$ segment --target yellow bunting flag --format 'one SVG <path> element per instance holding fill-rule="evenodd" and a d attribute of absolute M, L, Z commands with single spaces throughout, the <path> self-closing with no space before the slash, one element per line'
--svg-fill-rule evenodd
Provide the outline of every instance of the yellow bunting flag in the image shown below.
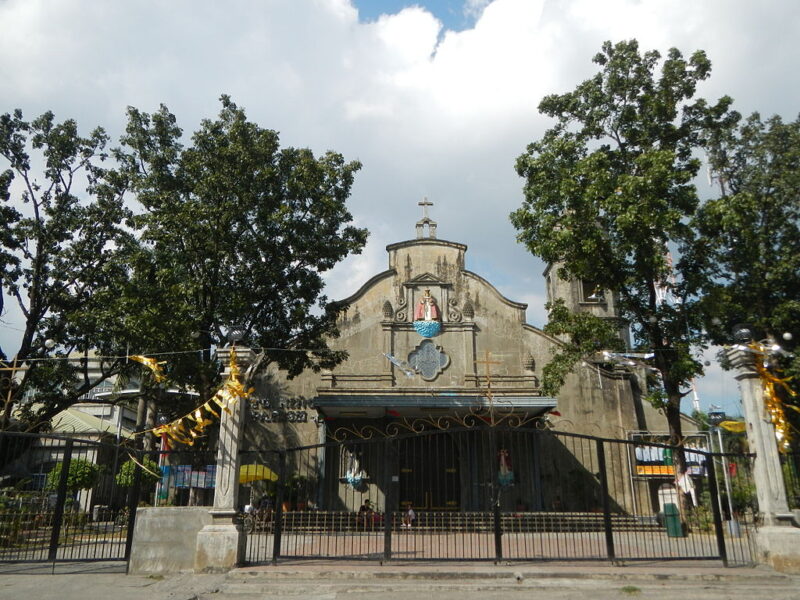
<path fill-rule="evenodd" d="M 791 396 L 797 396 L 796 392 L 789 387 L 788 382 L 791 378 L 782 379 L 778 377 L 764 365 L 763 357 L 766 353 L 766 349 L 761 343 L 753 343 L 748 346 L 756 353 L 755 367 L 761 379 L 763 389 L 765 408 L 768 415 L 775 428 L 775 433 L 779 451 L 788 452 L 791 448 L 791 427 L 786 417 L 783 403 L 777 393 L 776 386 L 780 386 Z"/>
<path fill-rule="evenodd" d="M 129 358 L 144 365 L 150 369 L 156 382 L 163 382 L 166 378 L 160 365 L 166 364 L 166 361 L 157 361 L 153 358 L 141 355 L 131 355 Z"/>
<path fill-rule="evenodd" d="M 211 425 L 213 421 L 207 418 L 203 411 L 220 419 L 220 413 L 214 410 L 215 406 L 229 414 L 233 414 L 230 409 L 239 399 L 250 397 L 255 388 L 245 390 L 239 379 L 240 370 L 236 361 L 236 351 L 234 346 L 231 350 L 228 376 L 212 398 L 194 409 L 190 413 L 167 424 L 159 426 L 149 431 L 157 435 L 166 435 L 173 440 L 188 445 L 194 445 L 195 440 L 203 435 L 207 426 Z M 161 381 L 164 377 L 160 369 L 161 364 L 150 358 L 142 356 L 132 356 L 132 358 L 151 368 L 157 381 Z M 190 426 L 190 422 L 195 423 Z"/>

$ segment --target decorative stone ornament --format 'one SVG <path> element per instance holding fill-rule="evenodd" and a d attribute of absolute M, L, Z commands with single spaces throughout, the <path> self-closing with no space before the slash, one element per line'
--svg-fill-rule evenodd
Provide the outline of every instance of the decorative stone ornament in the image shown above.
<path fill-rule="evenodd" d="M 458 300 L 452 297 L 449 301 L 449 311 L 448 315 L 449 321 L 454 322 L 460 322 L 462 319 L 462 314 L 458 307 Z"/>
<path fill-rule="evenodd" d="M 471 301 L 468 297 L 464 304 L 462 308 L 462 313 L 465 318 L 470 319 L 474 318 L 474 309 L 473 305 Z"/>
<path fill-rule="evenodd" d="M 414 321 L 413 325 L 418 334 L 426 338 L 436 337 L 441 331 L 441 323 L 437 321 Z"/>
<path fill-rule="evenodd" d="M 431 381 L 435 379 L 450 363 L 450 358 L 440 347 L 435 345 L 433 341 L 427 339 L 422 341 L 418 347 L 409 354 L 408 361 L 409 365 L 417 371 L 424 380 Z"/>
<path fill-rule="evenodd" d="M 387 300 L 383 303 L 382 311 L 384 319 L 391 319 L 394 314 L 394 310 L 391 303 Z"/>
<path fill-rule="evenodd" d="M 526 356 L 523 362 L 523 366 L 526 370 L 531 371 L 535 371 L 535 360 L 530 351 Z"/>

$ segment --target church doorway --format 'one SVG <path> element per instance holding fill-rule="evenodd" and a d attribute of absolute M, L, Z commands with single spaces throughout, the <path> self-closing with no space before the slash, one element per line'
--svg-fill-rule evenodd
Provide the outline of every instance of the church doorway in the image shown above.
<path fill-rule="evenodd" d="M 450 435 L 440 434 L 406 438 L 399 440 L 398 456 L 399 468 L 399 506 L 404 508 L 410 505 L 414 510 L 449 511 L 459 510 L 461 505 L 461 489 L 459 473 L 459 458 L 457 446 Z"/>

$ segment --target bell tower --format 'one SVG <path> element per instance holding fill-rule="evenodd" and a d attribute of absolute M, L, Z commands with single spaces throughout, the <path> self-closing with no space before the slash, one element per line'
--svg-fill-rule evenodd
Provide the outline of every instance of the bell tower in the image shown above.
<path fill-rule="evenodd" d="M 559 273 L 561 263 L 552 263 L 547 266 L 543 274 L 546 283 L 547 301 L 551 302 L 557 299 L 564 299 L 567 308 L 575 312 L 588 312 L 601 318 L 613 320 L 619 323 L 621 337 L 625 343 L 626 348 L 630 348 L 630 331 L 628 322 L 621 319 L 617 310 L 617 296 L 614 292 L 604 289 L 595 282 L 587 279 L 573 278 L 563 279 Z"/>

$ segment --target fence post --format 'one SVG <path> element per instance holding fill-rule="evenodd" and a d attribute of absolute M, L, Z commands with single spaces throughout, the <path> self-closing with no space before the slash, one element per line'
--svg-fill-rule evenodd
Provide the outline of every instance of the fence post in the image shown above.
<path fill-rule="evenodd" d="M 125 552 L 125 559 L 128 565 L 130 564 L 130 558 L 132 547 L 136 516 L 139 500 L 141 496 L 142 464 L 146 456 L 144 453 L 137 453 L 139 458 L 135 461 L 133 480 L 131 487 L 129 489 L 129 493 L 127 506 L 128 510 L 127 529 Z"/>
<path fill-rule="evenodd" d="M 713 454 L 706 454 L 706 463 L 707 475 L 709 482 L 709 487 L 710 499 L 719 554 L 723 564 L 727 568 L 728 563 L 726 546 L 724 536 L 721 513 L 718 499 L 719 493 L 716 476 L 716 472 Z"/>
<path fill-rule="evenodd" d="M 616 558 L 613 535 L 612 522 L 610 508 L 610 500 L 608 484 L 606 461 L 603 440 L 599 439 L 596 441 L 598 465 L 600 476 L 602 498 L 603 516 L 607 555 L 609 560 L 613 562 Z"/>
<path fill-rule="evenodd" d="M 490 501 L 492 502 L 493 516 L 493 524 L 495 548 L 495 564 L 503 559 L 502 542 L 502 527 L 500 505 L 500 499 L 501 489 L 499 484 L 497 472 L 494 470 L 497 465 L 498 458 L 497 431 L 492 427 L 489 431 L 490 445 L 490 454 L 489 467 L 490 478 Z"/>
<path fill-rule="evenodd" d="M 57 496 L 53 519 L 48 556 L 48 561 L 55 561 L 57 557 L 58 542 L 62 525 L 66 499 L 69 470 L 72 456 L 73 446 L 73 439 L 67 439 L 63 459 L 61 463 L 61 468 L 57 491 Z"/>
<path fill-rule="evenodd" d="M 395 483 L 394 468 L 396 463 L 392 458 L 392 440 L 388 437 L 384 443 L 384 463 L 387 467 L 384 477 L 384 553 L 383 557 L 384 561 L 389 561 L 392 555 L 391 548 L 391 543 L 393 520 L 393 508 L 395 500 Z"/>
<path fill-rule="evenodd" d="M 540 429 L 532 429 L 532 458 L 533 468 L 532 472 L 533 482 L 533 504 L 531 508 L 534 511 L 540 511 L 544 510 L 543 491 L 541 469 L 541 452 Z"/>
<path fill-rule="evenodd" d="M 286 481 L 286 451 L 279 451 L 279 473 L 275 512 L 273 548 L 272 557 L 272 565 L 276 564 L 281 552 L 282 531 L 283 519 L 283 503 L 285 495 Z"/>

